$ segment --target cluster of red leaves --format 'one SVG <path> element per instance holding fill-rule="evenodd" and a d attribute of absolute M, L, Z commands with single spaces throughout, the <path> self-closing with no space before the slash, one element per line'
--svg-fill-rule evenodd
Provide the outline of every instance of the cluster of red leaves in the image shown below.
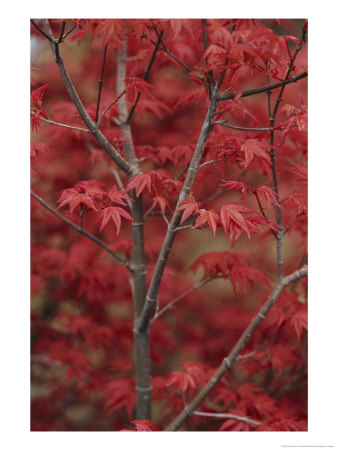
<path fill-rule="evenodd" d="M 38 88 L 34 89 L 31 94 L 31 109 L 32 113 L 31 118 L 31 122 L 32 130 L 38 131 L 38 129 L 40 126 L 41 117 L 43 117 L 47 119 L 47 113 L 45 109 L 42 109 L 42 101 L 45 90 L 48 88 L 48 84 L 44 84 Z"/>
<path fill-rule="evenodd" d="M 241 203 L 235 202 L 228 202 L 221 206 L 219 213 L 212 210 L 200 209 L 198 203 L 192 194 L 189 197 L 181 201 L 178 211 L 183 211 L 181 219 L 181 224 L 187 220 L 192 215 L 198 215 L 198 216 L 192 228 L 197 228 L 201 227 L 205 224 L 210 227 L 215 238 L 217 226 L 222 226 L 224 230 L 225 234 L 229 233 L 231 239 L 238 239 L 243 230 L 250 239 L 250 233 L 262 231 L 261 225 L 267 226 L 274 230 L 275 228 L 266 218 L 261 216 L 254 210 L 245 206 Z M 257 190 L 260 196 L 263 196 L 269 200 L 273 197 L 275 200 L 276 194 L 273 196 L 271 188 L 264 186 Z M 245 192 L 249 188 L 241 183 L 237 183 L 235 189 L 240 189 Z M 243 214 L 254 214 L 253 216 L 247 217 Z M 230 182 L 223 184 L 228 187 Z M 231 188 L 234 188 L 232 184 Z"/>
<path fill-rule="evenodd" d="M 101 220 L 100 232 L 111 219 L 116 225 L 117 236 L 120 232 L 121 224 L 121 216 L 128 220 L 133 221 L 131 215 L 124 209 L 118 206 L 111 206 L 117 204 L 125 206 L 127 205 L 127 200 L 132 201 L 132 199 L 123 191 L 119 191 L 115 185 L 106 193 L 102 188 L 103 184 L 95 180 L 90 180 L 86 181 L 80 181 L 72 188 L 63 190 L 58 200 L 59 208 L 69 205 L 69 213 L 73 214 L 79 207 L 82 213 L 90 210 L 101 213 L 97 216 L 97 221 Z"/>

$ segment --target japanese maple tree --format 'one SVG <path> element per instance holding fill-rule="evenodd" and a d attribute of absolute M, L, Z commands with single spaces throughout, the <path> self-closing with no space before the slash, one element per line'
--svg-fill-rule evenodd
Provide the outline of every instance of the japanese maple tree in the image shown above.
<path fill-rule="evenodd" d="M 31 242 L 32 354 L 32 430 L 39 431 L 217 431 L 307 431 L 307 93 L 306 20 L 190 19 L 35 19 L 31 21 L 33 50 L 32 55 L 31 103 L 32 237 Z"/>

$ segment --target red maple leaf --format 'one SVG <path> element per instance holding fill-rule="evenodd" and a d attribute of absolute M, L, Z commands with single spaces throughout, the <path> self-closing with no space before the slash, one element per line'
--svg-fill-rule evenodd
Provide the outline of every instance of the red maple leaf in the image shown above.
<path fill-rule="evenodd" d="M 58 209 L 68 204 L 70 215 L 79 207 L 89 210 L 99 211 L 99 204 L 97 201 L 97 199 L 101 200 L 105 194 L 101 187 L 103 183 L 98 182 L 95 180 L 79 181 L 73 188 L 63 190 L 57 202 L 59 204 Z"/>
<path fill-rule="evenodd" d="M 234 292 L 236 292 L 236 284 L 239 284 L 242 288 L 245 294 L 247 293 L 247 284 L 249 283 L 252 289 L 256 283 L 257 284 L 262 283 L 270 286 L 270 284 L 267 275 L 263 272 L 257 269 L 244 265 L 239 266 L 235 266 L 231 268 L 230 273 L 230 278 L 233 288 Z"/>
<path fill-rule="evenodd" d="M 194 389 L 196 388 L 196 384 L 194 378 L 189 373 L 181 371 L 173 371 L 169 377 L 167 381 L 166 386 L 170 386 L 173 385 L 174 389 L 178 390 L 179 389 L 185 393 L 188 389 L 190 387 Z"/>
<path fill-rule="evenodd" d="M 263 197 L 267 203 L 269 207 L 271 202 L 278 206 L 277 200 L 276 200 L 278 196 L 274 190 L 270 187 L 266 186 L 262 186 L 258 188 L 257 187 L 256 191 L 261 200 Z"/>
<path fill-rule="evenodd" d="M 271 166 L 271 161 L 266 149 L 271 148 L 267 144 L 263 143 L 257 139 L 249 139 L 241 146 L 241 150 L 244 152 L 245 158 L 245 170 L 252 161 L 254 157 L 258 158 L 264 161 Z"/>
<path fill-rule="evenodd" d="M 36 111 L 31 117 L 31 123 L 32 129 L 34 132 L 34 128 L 36 132 L 40 126 L 41 117 L 43 117 L 47 119 L 47 115 L 46 110 L 38 110 L 40 111 Z"/>
<path fill-rule="evenodd" d="M 125 408 L 129 417 L 130 417 L 133 409 L 136 403 L 135 382 L 132 378 L 125 378 L 127 377 L 113 380 L 106 385 L 102 391 L 102 394 L 106 400 L 105 404 L 105 408 L 109 414 L 121 408 Z"/>
<path fill-rule="evenodd" d="M 245 232 L 250 239 L 250 234 L 247 222 L 242 213 L 250 213 L 254 211 L 244 206 L 240 203 L 234 202 L 228 202 L 221 207 L 220 214 L 221 222 L 224 229 L 225 233 L 230 232 L 230 241 L 235 233 L 235 240 L 238 238 L 242 231 L 246 231 Z"/>
<path fill-rule="evenodd" d="M 205 223 L 207 222 L 213 233 L 214 237 L 215 237 L 217 226 L 218 221 L 219 223 L 219 215 L 213 210 L 214 209 L 210 210 L 201 209 L 198 211 L 199 215 L 193 227 L 191 228 L 197 228 L 201 226 Z"/>
<path fill-rule="evenodd" d="M 156 431 L 158 430 L 156 426 L 148 419 L 145 419 L 141 420 L 135 420 L 131 422 L 136 425 L 136 427 L 137 431 L 141 432 L 142 431 Z"/>
<path fill-rule="evenodd" d="M 229 277 L 230 269 L 234 266 L 242 265 L 246 265 L 250 263 L 250 262 L 246 254 L 242 252 L 228 251 L 223 252 L 219 251 L 212 252 L 208 252 L 203 254 L 191 265 L 190 269 L 195 271 L 202 265 L 204 269 L 204 279 L 215 277 L 220 274 L 225 278 Z"/>
<path fill-rule="evenodd" d="M 32 91 L 31 95 L 31 99 L 40 109 L 42 105 L 42 100 L 44 93 L 48 86 L 48 84 L 45 84 L 40 87 Z"/>
<path fill-rule="evenodd" d="M 227 181 L 223 180 L 221 186 L 226 188 L 228 190 L 241 190 L 242 193 L 241 200 L 244 200 L 246 197 L 247 191 L 253 191 L 253 189 L 249 186 L 248 186 L 241 182 L 235 181 Z"/>
<path fill-rule="evenodd" d="M 59 204 L 58 209 L 69 203 L 69 209 L 70 215 L 79 207 L 89 210 L 99 211 L 99 205 L 91 195 L 85 193 L 81 193 L 76 190 L 72 188 L 71 189 L 67 189 L 63 191 L 58 201 Z"/>
<path fill-rule="evenodd" d="M 153 202 L 152 206 L 154 207 L 157 205 L 159 206 L 162 213 L 163 214 L 165 214 L 165 211 L 167 207 L 170 211 L 170 206 L 168 202 L 164 197 L 160 195 L 153 198 Z"/>
<path fill-rule="evenodd" d="M 151 173 L 143 173 L 135 175 L 128 183 L 127 188 L 128 192 L 129 191 L 133 189 L 136 189 L 136 196 L 139 197 L 139 196 L 143 191 L 146 186 L 149 193 L 151 193 L 152 181 Z"/>
<path fill-rule="evenodd" d="M 181 219 L 181 224 L 188 218 L 193 214 L 197 214 L 199 212 L 199 208 L 198 203 L 195 198 L 193 194 L 190 194 L 189 197 L 188 197 L 180 202 L 180 205 L 177 211 L 184 211 L 182 216 Z"/>
<path fill-rule="evenodd" d="M 133 201 L 127 194 L 125 191 L 122 191 L 118 190 L 116 186 L 114 185 L 112 189 L 109 190 L 107 195 L 109 199 L 110 199 L 112 203 L 115 203 L 126 206 L 127 204 L 126 200 Z"/>
<path fill-rule="evenodd" d="M 109 221 L 110 220 L 111 220 L 115 223 L 117 231 L 117 235 L 119 234 L 121 225 L 121 216 L 129 220 L 133 221 L 132 217 L 131 216 L 128 212 L 123 209 L 119 207 L 109 206 L 104 209 L 98 217 L 97 220 L 102 220 L 102 222 L 100 228 L 100 232 L 106 226 Z"/>
<path fill-rule="evenodd" d="M 148 96 L 155 100 L 157 99 L 152 95 L 150 89 L 154 89 L 154 86 L 141 78 L 137 77 L 129 77 L 125 79 L 125 80 L 127 84 L 126 87 L 126 94 L 127 100 L 134 104 L 138 96 L 138 94 L 143 94 Z"/>
<path fill-rule="evenodd" d="M 297 339 L 299 341 L 301 340 L 301 336 L 303 331 L 308 329 L 308 312 L 305 304 L 304 307 L 305 308 L 301 308 L 293 314 L 290 321 L 290 325 L 293 326 L 294 329 L 296 333 Z"/>

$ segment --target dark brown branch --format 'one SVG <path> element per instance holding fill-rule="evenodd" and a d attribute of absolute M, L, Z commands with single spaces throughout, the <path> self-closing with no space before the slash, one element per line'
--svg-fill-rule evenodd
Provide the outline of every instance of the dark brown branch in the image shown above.
<path fill-rule="evenodd" d="M 136 168 L 132 167 L 119 153 L 98 128 L 87 112 L 77 92 L 67 71 L 62 58 L 60 55 L 58 44 L 54 39 L 52 33 L 49 23 L 47 19 L 43 19 L 42 21 L 47 34 L 48 32 L 51 49 L 55 58 L 55 60 L 68 92 L 82 119 L 97 141 L 122 170 L 129 176 L 137 173 Z"/>
<path fill-rule="evenodd" d="M 276 89 L 282 86 L 299 81 L 299 80 L 308 76 L 308 72 L 304 72 L 300 74 L 299 75 L 290 77 L 287 81 L 282 81 L 271 84 L 270 84 L 255 88 L 244 91 L 241 97 L 245 97 L 254 95 L 269 91 L 270 90 Z M 234 98 L 236 94 L 232 93 L 228 92 L 230 93 L 220 93 L 219 98 L 218 96 L 218 101 L 223 101 L 227 100 L 232 99 Z"/>
<path fill-rule="evenodd" d="M 55 44 L 55 40 L 53 39 L 44 32 L 34 21 L 34 20 L 31 19 L 30 21 L 35 28 L 51 43 L 54 45 Z"/>
<path fill-rule="evenodd" d="M 60 33 L 58 40 L 59 43 L 61 43 L 63 39 L 63 36 L 65 28 L 66 22 L 64 21 L 63 20 L 62 25 Z"/>
<path fill-rule="evenodd" d="M 291 283 L 303 277 L 307 276 L 308 270 L 307 266 L 305 266 L 279 281 L 275 288 L 270 295 L 236 343 L 226 358 L 225 357 L 220 365 L 213 375 L 201 390 L 185 408 L 169 425 L 164 431 L 176 431 L 198 407 L 224 375 L 230 369 L 240 353 L 245 346 L 256 329 L 264 319 L 275 302 L 283 289 Z"/>
<path fill-rule="evenodd" d="M 153 27 L 158 39 L 159 39 L 161 46 L 158 47 L 167 54 L 180 65 L 188 72 L 190 72 L 193 70 L 187 66 L 176 57 L 168 50 L 163 41 L 162 38 L 155 25 Z M 156 43 L 150 39 L 149 39 L 152 44 L 156 46 L 158 44 Z"/>
<path fill-rule="evenodd" d="M 104 69 L 105 65 L 108 42 L 107 42 L 105 46 L 104 51 L 103 59 L 99 84 L 98 94 L 96 111 L 95 118 L 95 123 L 98 123 L 99 108 L 100 106 L 101 95 L 103 83 L 103 79 Z"/>
<path fill-rule="evenodd" d="M 63 37 L 62 40 L 64 41 L 68 36 L 77 26 L 78 25 L 74 24 Z M 81 22 L 80 20 L 79 23 Z"/>
<path fill-rule="evenodd" d="M 150 60 L 146 69 L 143 76 L 143 80 L 146 81 L 149 75 L 150 71 L 155 59 L 160 43 L 162 38 L 163 32 L 161 32 L 150 59 Z M 130 122 L 140 97 L 141 93 L 139 92 L 136 99 L 129 112 L 128 116 L 125 123 L 129 124 Z"/>
<path fill-rule="evenodd" d="M 157 296 L 165 267 L 177 232 L 176 230 L 180 223 L 182 212 L 177 210 L 182 200 L 188 197 L 191 191 L 194 180 L 199 168 L 200 163 L 207 139 L 212 129 L 212 118 L 215 112 L 217 105 L 217 98 L 218 92 L 214 90 L 211 96 L 207 113 L 197 142 L 193 156 L 189 166 L 188 172 L 175 209 L 176 212 L 173 215 L 165 237 L 163 243 L 160 253 L 157 260 L 147 294 L 146 299 L 142 313 L 136 324 L 136 332 L 141 333 L 148 329 L 150 319 L 158 300 Z"/>
<path fill-rule="evenodd" d="M 85 236 L 92 241 L 109 253 L 112 256 L 120 263 L 126 267 L 132 274 L 134 271 L 132 267 L 116 253 L 112 250 L 105 244 L 97 238 L 91 234 L 87 232 L 81 227 L 78 226 L 66 218 L 47 203 L 41 198 L 33 191 L 31 189 L 31 194 L 40 204 L 57 217 L 76 231 L 80 234 Z"/>

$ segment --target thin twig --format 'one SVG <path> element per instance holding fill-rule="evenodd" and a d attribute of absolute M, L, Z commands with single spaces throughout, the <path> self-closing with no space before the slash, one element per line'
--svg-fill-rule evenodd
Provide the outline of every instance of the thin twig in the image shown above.
<path fill-rule="evenodd" d="M 177 227 L 175 228 L 175 232 L 176 232 L 187 229 L 191 229 L 193 226 L 193 224 L 188 225 L 179 227 Z"/>
<path fill-rule="evenodd" d="M 252 419 L 228 413 L 211 413 L 205 412 L 195 411 L 191 414 L 198 416 L 209 417 L 219 419 L 234 419 L 240 421 L 257 426 L 259 426 L 261 423 Z"/>
<path fill-rule="evenodd" d="M 176 303 L 197 289 L 198 289 L 203 286 L 208 282 L 212 280 L 213 279 L 207 279 L 209 280 L 204 280 L 200 281 L 184 292 L 177 297 L 157 312 L 151 320 L 150 323 L 151 324 L 163 314 L 168 310 L 172 308 Z"/>
<path fill-rule="evenodd" d="M 102 64 L 101 73 L 99 81 L 99 87 L 98 91 L 97 104 L 95 118 L 95 123 L 98 123 L 99 108 L 100 106 L 101 95 L 103 83 L 103 79 L 104 69 L 105 65 L 108 42 L 107 42 L 104 49 L 103 61 Z"/>
<path fill-rule="evenodd" d="M 81 227 L 78 226 L 66 218 L 47 203 L 33 191 L 31 189 L 31 195 L 44 207 L 53 214 L 80 234 L 82 234 L 105 250 L 124 266 L 131 272 L 133 273 L 134 271 L 130 264 L 124 260 L 116 253 L 112 250 L 105 244 L 97 238 L 91 234 L 87 232 Z"/>
<path fill-rule="evenodd" d="M 74 24 L 63 37 L 63 40 L 65 40 L 68 36 L 77 26 L 78 25 Z M 78 22 L 80 23 L 82 19 Z"/>
<path fill-rule="evenodd" d="M 44 118 L 40 116 L 40 119 L 45 122 L 51 124 L 75 130 L 87 133 L 90 133 L 90 130 L 73 126 L 68 125 L 56 122 L 49 119 Z M 33 110 L 32 112 L 31 110 L 31 114 L 34 114 Z"/>
<path fill-rule="evenodd" d="M 58 40 L 59 43 L 61 43 L 63 39 L 63 35 L 64 33 L 66 22 L 64 21 L 63 20 L 61 30 Z"/>
<path fill-rule="evenodd" d="M 220 159 L 207 161 L 201 164 L 200 163 L 199 169 L 200 169 L 205 166 L 212 164 L 214 164 L 220 162 L 226 161 L 229 158 L 225 157 Z"/>
<path fill-rule="evenodd" d="M 97 123 L 98 125 L 99 126 L 104 116 L 109 109 L 126 93 L 125 89 L 112 103 L 105 108 L 101 114 L 101 115 Z M 116 124 L 120 126 L 121 125 L 120 121 Z"/>
<path fill-rule="evenodd" d="M 225 127 L 237 130 L 246 131 L 271 131 L 271 128 L 250 128 L 232 125 L 224 121 L 214 121 L 213 124 L 220 125 L 224 127 Z"/>
<path fill-rule="evenodd" d="M 236 362 L 244 359 L 251 358 L 255 355 L 258 349 L 255 349 L 255 350 L 247 354 L 242 355 L 238 355 L 236 359 Z"/>

